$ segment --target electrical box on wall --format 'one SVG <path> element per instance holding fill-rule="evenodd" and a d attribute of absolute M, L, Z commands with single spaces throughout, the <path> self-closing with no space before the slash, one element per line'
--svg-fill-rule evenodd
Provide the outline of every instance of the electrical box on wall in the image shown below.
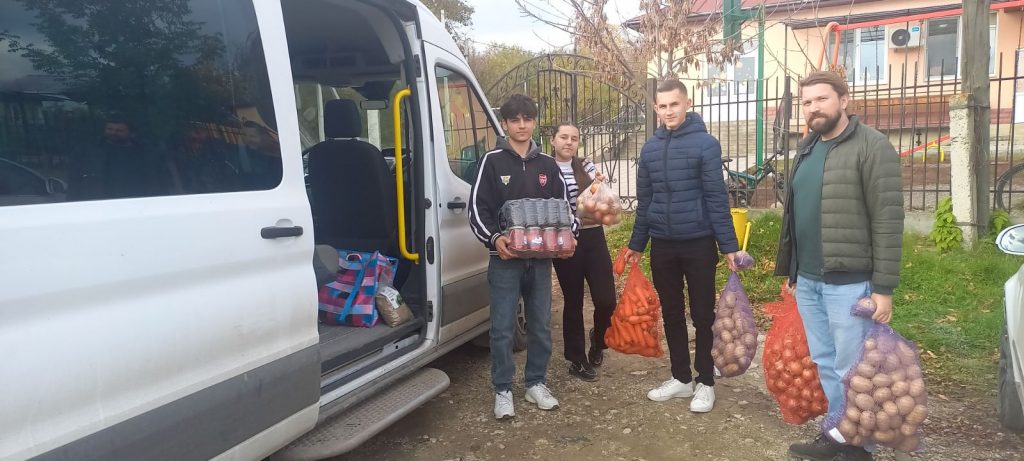
<path fill-rule="evenodd" d="M 921 36 L 922 28 L 920 24 L 904 24 L 896 24 L 887 26 L 886 33 L 889 45 L 889 48 L 904 48 L 919 47 L 921 44 Z"/>

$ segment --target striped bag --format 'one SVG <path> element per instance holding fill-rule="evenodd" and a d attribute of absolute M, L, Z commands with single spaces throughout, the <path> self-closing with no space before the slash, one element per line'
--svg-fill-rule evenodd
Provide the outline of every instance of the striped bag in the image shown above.
<path fill-rule="evenodd" d="M 319 288 L 319 320 L 326 324 L 365 327 L 373 327 L 379 319 L 379 314 L 375 308 L 375 296 L 379 287 L 391 285 L 397 266 L 397 259 L 384 256 L 377 252 L 369 253 L 343 250 L 339 249 L 339 270 L 336 280 Z"/>

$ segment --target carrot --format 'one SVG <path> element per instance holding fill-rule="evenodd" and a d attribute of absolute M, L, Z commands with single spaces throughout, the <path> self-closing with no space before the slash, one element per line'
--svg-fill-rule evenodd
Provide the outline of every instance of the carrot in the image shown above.
<path fill-rule="evenodd" d="M 654 338 L 650 335 L 646 335 L 644 336 L 645 342 L 647 347 L 652 348 L 654 348 L 657 344 L 657 343 Z"/>

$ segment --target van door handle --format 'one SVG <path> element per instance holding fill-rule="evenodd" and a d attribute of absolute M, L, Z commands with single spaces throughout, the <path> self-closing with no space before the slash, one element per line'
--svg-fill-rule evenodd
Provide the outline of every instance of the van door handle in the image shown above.
<path fill-rule="evenodd" d="M 447 202 L 447 208 L 450 210 L 463 209 L 467 209 L 467 203 L 457 196 L 454 200 Z"/>
<path fill-rule="evenodd" d="M 261 237 L 265 239 L 274 239 L 292 237 L 297 237 L 303 235 L 303 228 L 300 226 L 271 226 L 269 227 L 265 227 L 261 229 Z"/>

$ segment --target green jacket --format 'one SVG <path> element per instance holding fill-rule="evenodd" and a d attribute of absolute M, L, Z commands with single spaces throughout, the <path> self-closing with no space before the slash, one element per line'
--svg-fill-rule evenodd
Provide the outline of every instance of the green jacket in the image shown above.
<path fill-rule="evenodd" d="M 873 292 L 890 295 L 898 284 L 901 266 L 904 214 L 901 169 L 898 155 L 886 136 L 871 127 L 860 124 L 857 116 L 852 116 L 848 127 L 838 136 L 826 155 L 823 178 L 821 214 L 822 232 L 823 279 L 826 283 L 841 284 L 871 281 Z M 787 199 L 785 203 L 775 274 L 788 277 L 795 283 L 797 271 L 796 247 L 799 243 L 794 240 L 794 216 L 791 207 L 793 193 L 791 183 L 787 187 Z M 790 177 L 793 177 L 819 136 L 813 135 L 802 140 L 798 148 L 798 159 Z"/>

